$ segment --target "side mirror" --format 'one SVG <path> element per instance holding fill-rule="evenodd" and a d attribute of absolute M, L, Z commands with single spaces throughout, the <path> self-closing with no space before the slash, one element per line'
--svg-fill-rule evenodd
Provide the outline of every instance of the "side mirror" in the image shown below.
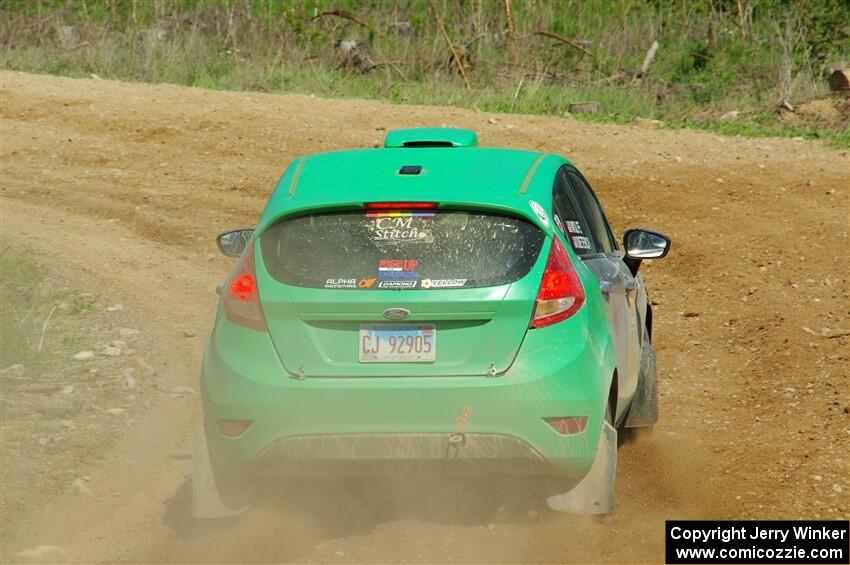
<path fill-rule="evenodd" d="M 250 242 L 254 231 L 253 229 L 238 229 L 220 234 L 217 238 L 217 244 L 222 254 L 231 257 L 240 257 Z"/>
<path fill-rule="evenodd" d="M 623 238 L 626 255 L 631 258 L 638 259 L 654 259 L 661 258 L 667 255 L 671 242 L 670 238 L 657 232 L 638 228 L 639 229 L 630 229 L 626 231 Z"/>
<path fill-rule="evenodd" d="M 634 275 L 636 274 L 642 260 L 647 259 L 659 259 L 665 257 L 669 251 L 671 243 L 670 238 L 660 233 L 644 229 L 639 228 L 627 230 L 624 234 L 623 241 L 626 255 L 625 262 Z"/>

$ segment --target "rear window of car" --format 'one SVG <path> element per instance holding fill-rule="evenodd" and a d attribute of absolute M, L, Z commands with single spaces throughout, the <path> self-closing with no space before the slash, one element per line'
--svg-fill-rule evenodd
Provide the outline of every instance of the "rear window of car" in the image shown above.
<path fill-rule="evenodd" d="M 534 224 L 515 217 L 464 211 L 375 211 L 371 212 L 345 212 L 302 216 L 281 221 L 264 232 L 260 239 L 263 262 L 271 276 L 280 282 L 301 287 L 372 290 L 397 290 L 467 288 L 501 285 L 516 281 L 527 274 L 537 259 L 545 236 Z"/>

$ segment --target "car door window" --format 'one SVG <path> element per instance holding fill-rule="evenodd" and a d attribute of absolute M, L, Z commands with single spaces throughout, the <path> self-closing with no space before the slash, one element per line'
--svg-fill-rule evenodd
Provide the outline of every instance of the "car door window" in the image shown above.
<path fill-rule="evenodd" d="M 616 243 L 601 207 L 588 185 L 580 176 L 573 171 L 568 171 L 567 176 L 572 187 L 580 208 L 586 218 L 593 242 L 600 253 L 610 253 L 617 248 Z"/>
<path fill-rule="evenodd" d="M 562 232 L 578 257 L 593 255 L 599 252 L 593 240 L 590 228 L 576 201 L 571 193 L 572 191 L 565 172 L 562 168 L 557 174 L 553 191 L 553 214 L 556 227 Z"/>

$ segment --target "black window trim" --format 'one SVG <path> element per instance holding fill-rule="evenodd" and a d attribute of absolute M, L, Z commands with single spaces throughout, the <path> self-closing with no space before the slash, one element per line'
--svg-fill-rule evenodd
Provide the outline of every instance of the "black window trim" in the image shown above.
<path fill-rule="evenodd" d="M 613 244 L 613 248 L 611 252 L 602 252 L 598 255 L 615 255 L 622 258 L 624 255 L 620 248 L 619 243 L 612 229 L 604 209 L 594 191 L 584 175 L 573 166 L 565 165 L 562 168 L 572 172 L 582 180 L 587 188 L 591 196 L 599 209 L 604 221 L 604 226 Z"/>
<path fill-rule="evenodd" d="M 560 233 L 565 242 L 572 250 L 576 257 L 583 261 L 590 259 L 607 258 L 610 254 L 606 252 L 597 250 L 596 253 L 580 255 L 576 253 L 568 239 L 567 235 L 556 227 L 555 231 Z M 577 173 L 580 178 L 585 179 L 573 166 L 564 164 L 560 167 L 556 173 L 553 183 L 552 196 L 553 203 L 552 206 L 554 215 L 555 201 L 555 194 L 557 190 L 559 176 L 562 174 L 566 176 L 568 171 Z M 567 179 L 567 185 L 570 189 L 567 194 L 576 210 L 576 213 L 580 215 L 582 221 L 587 227 L 589 224 L 582 208 L 578 203 L 574 194 L 572 194 L 572 186 Z M 602 210 L 603 217 L 607 223 L 607 219 L 604 215 L 604 210 Z M 610 227 L 606 225 L 606 227 L 610 234 Z M 620 250 L 616 246 L 615 250 Z M 595 243 L 593 247 L 597 247 Z M 589 189 L 589 184 L 586 183 Z"/>
<path fill-rule="evenodd" d="M 562 165 L 557 171 L 554 178 L 552 192 L 552 210 L 554 216 L 556 205 L 556 195 L 561 174 L 565 177 L 569 168 L 567 165 Z M 570 247 L 573 252 L 578 258 L 582 260 L 590 258 L 597 258 L 605 254 L 598 252 L 590 254 L 580 254 L 576 252 L 571 243 L 567 234 L 563 233 L 560 228 L 555 224 L 556 232 L 560 233 L 565 244 Z M 584 212 L 575 200 L 574 196 L 569 190 L 567 196 L 570 200 L 581 220 L 584 225 L 589 225 L 585 217 Z M 567 186 L 571 188 L 569 181 L 565 178 Z M 561 218 L 562 222 L 567 219 Z M 594 242 L 594 248 L 596 247 Z"/>

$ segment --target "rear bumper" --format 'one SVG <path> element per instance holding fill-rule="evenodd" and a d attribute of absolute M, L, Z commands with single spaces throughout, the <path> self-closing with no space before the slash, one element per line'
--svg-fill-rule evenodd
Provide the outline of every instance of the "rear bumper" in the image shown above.
<path fill-rule="evenodd" d="M 464 475 L 500 474 L 561 475 L 560 470 L 529 444 L 518 438 L 501 434 L 452 432 L 448 433 L 401 433 L 333 434 L 283 437 L 272 442 L 244 467 L 244 473 L 254 476 L 292 476 L 326 474 L 343 474 L 357 476 Z"/>
<path fill-rule="evenodd" d="M 451 474 L 512 473 L 551 475 L 580 480 L 593 462 L 614 366 L 614 352 L 608 341 L 596 342 L 590 337 L 580 344 L 554 341 L 546 332 L 559 326 L 529 332 L 512 368 L 498 377 L 438 377 L 315 379 L 295 380 L 287 377 L 266 334 L 233 328 L 221 318 L 205 352 L 201 389 L 204 408 L 204 421 L 211 456 L 222 470 L 234 475 L 294 475 L 330 471 L 356 474 L 426 472 Z M 542 418 L 560 416 L 587 416 L 587 425 L 584 432 L 563 436 L 554 431 Z M 216 422 L 223 419 L 246 419 L 254 421 L 239 438 L 227 438 L 217 432 Z"/>

